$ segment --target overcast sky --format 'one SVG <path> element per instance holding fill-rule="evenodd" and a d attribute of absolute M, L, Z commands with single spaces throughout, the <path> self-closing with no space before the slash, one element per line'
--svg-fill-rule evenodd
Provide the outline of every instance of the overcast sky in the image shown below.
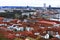
<path fill-rule="evenodd" d="M 39 7 L 44 5 L 42 4 L 46 3 L 47 7 L 49 5 L 56 7 L 60 7 L 60 0 L 0 0 L 0 6 L 28 6 L 26 5 L 31 6 L 39 6 Z"/>

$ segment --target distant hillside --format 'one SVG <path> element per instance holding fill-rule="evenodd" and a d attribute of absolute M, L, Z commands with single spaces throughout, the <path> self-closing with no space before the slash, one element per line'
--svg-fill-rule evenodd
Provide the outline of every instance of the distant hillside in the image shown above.
<path fill-rule="evenodd" d="M 0 6 L 0 8 L 31 8 L 33 6 Z"/>
<path fill-rule="evenodd" d="M 42 9 L 44 7 L 40 7 L 28 6 L 0 6 L 0 10 L 2 8 L 23 8 L 21 9 L 27 8 L 31 8 L 38 9 Z M 51 7 L 51 9 L 60 9 L 60 7 Z M 47 9 L 50 9 L 48 6 Z"/>

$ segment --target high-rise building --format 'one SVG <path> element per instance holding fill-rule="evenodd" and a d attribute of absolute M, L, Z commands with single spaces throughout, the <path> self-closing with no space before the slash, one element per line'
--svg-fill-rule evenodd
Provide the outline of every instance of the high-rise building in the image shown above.
<path fill-rule="evenodd" d="M 49 5 L 49 10 L 51 10 L 51 5 Z"/>
<path fill-rule="evenodd" d="M 44 8 L 42 9 L 47 10 L 46 3 L 42 4 L 44 5 Z"/>

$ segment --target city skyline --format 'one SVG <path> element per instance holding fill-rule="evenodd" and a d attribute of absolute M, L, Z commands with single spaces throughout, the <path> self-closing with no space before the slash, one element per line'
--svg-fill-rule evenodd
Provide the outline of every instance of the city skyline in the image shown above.
<path fill-rule="evenodd" d="M 59 5 L 60 1 L 60 0 L 0 0 L 0 6 L 32 6 L 39 7 L 43 7 L 43 4 L 46 3 L 46 6 L 52 5 L 50 6 L 54 7 L 60 7 L 60 3 Z"/>

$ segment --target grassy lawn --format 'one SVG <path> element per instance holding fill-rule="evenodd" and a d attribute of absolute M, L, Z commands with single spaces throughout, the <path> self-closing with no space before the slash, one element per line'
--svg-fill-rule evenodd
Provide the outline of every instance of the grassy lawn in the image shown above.
<path fill-rule="evenodd" d="M 0 40 L 8 40 L 7 37 L 6 39 L 2 33 L 0 33 Z"/>
<path fill-rule="evenodd" d="M 6 38 L 0 38 L 0 40 L 9 40 Z"/>

